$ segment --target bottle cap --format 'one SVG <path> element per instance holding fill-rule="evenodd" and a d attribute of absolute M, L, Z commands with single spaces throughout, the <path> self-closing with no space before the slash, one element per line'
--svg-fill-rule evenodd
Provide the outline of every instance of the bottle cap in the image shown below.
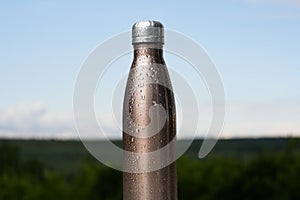
<path fill-rule="evenodd" d="M 137 22 L 133 25 L 132 30 L 132 45 L 149 43 L 160 44 L 164 44 L 164 29 L 163 24 L 157 21 L 145 20 L 147 21 L 143 21 Z"/>

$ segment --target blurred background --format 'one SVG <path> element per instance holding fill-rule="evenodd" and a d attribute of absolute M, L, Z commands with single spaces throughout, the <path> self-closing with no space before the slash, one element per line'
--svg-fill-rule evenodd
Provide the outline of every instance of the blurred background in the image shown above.
<path fill-rule="evenodd" d="M 200 109 L 203 128 L 197 134 L 197 138 L 187 152 L 178 161 L 178 183 L 179 199 L 300 199 L 300 146 L 299 142 L 300 130 L 300 86 L 299 82 L 300 70 L 300 2 L 295 0 L 213 0 L 184 2 L 160 1 L 101 2 L 95 1 L 46 1 L 0 2 L 0 90 L 1 94 L 0 107 L 0 199 L 122 199 L 122 173 L 104 166 L 90 155 L 80 141 L 73 122 L 72 99 L 74 85 L 82 63 L 96 46 L 115 35 L 129 30 L 136 21 L 148 19 L 161 21 L 167 29 L 178 31 L 191 38 L 205 49 L 215 64 L 222 78 L 226 95 L 226 117 L 221 138 L 211 153 L 201 161 L 197 156 L 209 117 L 210 96 L 202 79 L 193 79 L 193 70 L 173 55 L 166 53 L 165 58 L 169 67 L 179 72 L 183 71 L 200 100 Z M 120 74 L 113 71 L 128 71 L 131 64 L 132 54 L 127 54 L 113 64 L 111 73 L 107 74 L 106 88 L 97 90 L 95 94 L 95 111 L 99 118 L 111 115 L 111 104 L 97 103 L 110 89 L 117 85 L 113 81 L 118 79 Z M 106 127 L 110 132 L 107 136 L 120 146 L 121 132 L 117 126 L 108 120 Z M 188 137 L 190 133 L 183 131 L 182 135 Z"/>

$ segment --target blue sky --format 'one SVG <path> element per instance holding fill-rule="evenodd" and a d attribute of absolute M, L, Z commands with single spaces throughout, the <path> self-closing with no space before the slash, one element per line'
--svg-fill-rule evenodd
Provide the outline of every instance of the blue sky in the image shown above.
<path fill-rule="evenodd" d="M 204 47 L 215 63 L 222 77 L 225 89 L 227 101 L 227 111 L 223 137 L 251 137 L 300 135 L 300 86 L 299 82 L 300 72 L 300 2 L 296 0 L 215 0 L 213 1 L 195 1 L 174 3 L 174 1 L 109 1 L 105 2 L 93 1 L 29 1 L 0 3 L 0 90 L 1 94 L 0 109 L 0 137 L 56 137 L 61 138 L 76 137 L 72 117 L 72 96 L 74 84 L 82 63 L 88 55 L 98 44 L 119 33 L 130 30 L 133 23 L 140 20 L 149 19 L 162 21 L 166 28 L 178 31 L 192 38 Z"/>

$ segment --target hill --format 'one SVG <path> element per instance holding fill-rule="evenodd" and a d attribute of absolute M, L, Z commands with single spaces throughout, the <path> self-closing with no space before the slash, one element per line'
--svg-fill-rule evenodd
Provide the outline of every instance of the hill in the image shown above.
<path fill-rule="evenodd" d="M 81 141 L 71 140 L 67 141 L 53 140 L 14 140 L 0 139 L 0 145 L 7 145 L 17 147 L 20 151 L 20 156 L 22 160 L 36 159 L 42 161 L 45 165 L 51 169 L 58 170 L 65 173 L 72 173 L 78 170 L 82 163 L 88 161 L 97 163 L 98 161 L 90 155 L 84 146 Z M 248 160 L 253 157 L 261 153 L 273 152 L 274 153 L 279 152 L 292 146 L 296 152 L 300 152 L 300 139 L 294 138 L 263 138 L 261 139 L 241 139 L 219 140 L 212 151 L 205 159 L 211 159 L 216 157 L 231 158 L 235 158 L 244 160 Z M 194 159 L 198 159 L 197 155 L 203 140 L 197 139 L 199 140 L 194 140 L 192 144 L 185 154 L 185 156 Z M 121 147 L 121 141 L 113 141 L 117 146 Z M 102 141 L 98 141 L 99 145 L 101 145 Z"/>

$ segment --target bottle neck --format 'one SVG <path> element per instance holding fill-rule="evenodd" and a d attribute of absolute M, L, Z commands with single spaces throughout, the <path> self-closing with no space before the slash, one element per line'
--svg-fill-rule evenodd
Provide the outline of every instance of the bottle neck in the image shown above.
<path fill-rule="evenodd" d="M 149 57 L 156 58 L 163 58 L 163 45 L 161 44 L 135 44 L 133 45 L 134 51 L 134 57 L 146 56 L 148 59 Z"/>

